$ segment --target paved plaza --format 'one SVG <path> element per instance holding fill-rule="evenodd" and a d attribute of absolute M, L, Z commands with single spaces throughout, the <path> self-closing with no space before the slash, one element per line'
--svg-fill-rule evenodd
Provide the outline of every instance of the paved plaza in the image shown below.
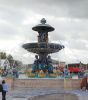
<path fill-rule="evenodd" d="M 35 100 L 35 96 L 36 98 L 36 100 L 40 100 L 39 98 L 42 98 L 41 100 L 45 100 L 43 98 L 46 98 L 46 100 L 47 100 L 48 97 L 48 99 L 52 98 L 51 100 L 59 100 L 60 96 L 61 98 L 61 100 L 66 100 L 64 99 L 68 100 L 66 99 L 71 100 L 78 100 L 79 97 L 79 100 L 88 100 L 88 91 L 75 90 L 71 91 L 72 90 L 68 90 L 64 91 L 66 90 L 56 89 L 55 90 L 49 89 L 38 89 L 34 90 L 30 89 L 23 89 L 21 90 L 17 90 L 11 91 L 7 93 L 7 100 Z M 1 100 L 1 92 L 0 94 L 0 100 Z M 54 98 L 55 96 L 55 99 L 52 99 Z M 53 98 L 52 97 L 53 95 Z"/>
<path fill-rule="evenodd" d="M 31 100 L 78 100 L 78 97 L 76 95 L 72 94 L 66 94 L 60 93 L 62 94 L 58 93 L 60 94 L 55 94 L 42 96 L 36 97 Z M 30 100 L 30 99 L 29 98 L 29 100 Z"/>

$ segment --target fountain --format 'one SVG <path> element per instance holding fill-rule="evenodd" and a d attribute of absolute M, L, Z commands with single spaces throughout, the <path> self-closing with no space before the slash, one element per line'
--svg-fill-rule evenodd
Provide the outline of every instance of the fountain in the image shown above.
<path fill-rule="evenodd" d="M 48 32 L 54 31 L 55 29 L 51 26 L 48 24 L 46 24 L 46 21 L 44 17 L 41 21 L 41 23 L 33 27 L 32 30 L 37 31 L 38 33 L 38 42 L 34 43 L 29 43 L 23 44 L 23 48 L 30 52 L 38 54 L 36 56 L 35 54 L 35 59 L 34 63 L 32 67 L 32 72 L 30 73 L 35 74 L 37 72 L 38 74 L 41 70 L 42 71 L 41 74 L 42 72 L 44 76 L 46 73 L 51 74 L 53 74 L 53 68 L 51 56 L 49 54 L 57 52 L 62 49 L 64 48 L 64 46 L 60 44 L 51 43 L 47 42 L 49 41 L 48 36 Z"/>

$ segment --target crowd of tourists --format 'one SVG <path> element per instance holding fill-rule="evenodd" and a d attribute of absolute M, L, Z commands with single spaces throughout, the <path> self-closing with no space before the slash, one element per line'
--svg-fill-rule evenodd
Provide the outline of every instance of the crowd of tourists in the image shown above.
<path fill-rule="evenodd" d="M 2 77 L 6 77 L 9 76 L 17 78 L 19 77 L 19 73 L 17 69 L 15 68 L 11 68 L 9 69 L 2 69 L 1 74 Z"/>

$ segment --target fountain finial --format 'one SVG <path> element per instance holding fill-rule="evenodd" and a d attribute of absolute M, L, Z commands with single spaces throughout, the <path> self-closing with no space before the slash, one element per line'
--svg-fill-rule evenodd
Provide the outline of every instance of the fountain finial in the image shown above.
<path fill-rule="evenodd" d="M 46 22 L 45 18 L 42 18 L 40 22 L 43 24 L 47 23 Z"/>

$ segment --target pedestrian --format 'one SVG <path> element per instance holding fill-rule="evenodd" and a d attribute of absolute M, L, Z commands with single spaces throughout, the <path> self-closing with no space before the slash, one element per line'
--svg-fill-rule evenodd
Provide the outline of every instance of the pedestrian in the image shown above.
<path fill-rule="evenodd" d="M 81 81 L 81 89 L 87 91 L 88 91 L 88 75 L 84 74 L 84 76 Z"/>
<path fill-rule="evenodd" d="M 87 79 L 86 89 L 88 92 L 88 76 Z"/>
<path fill-rule="evenodd" d="M 8 86 L 5 81 L 4 79 L 2 82 L 2 100 L 6 100 L 6 92 L 8 92 Z"/>
<path fill-rule="evenodd" d="M 0 84 L 0 92 L 2 92 L 3 88 L 2 89 L 2 84 Z"/>
<path fill-rule="evenodd" d="M 87 78 L 87 76 L 84 76 L 81 81 L 81 82 L 80 86 L 82 90 L 86 90 Z"/>

